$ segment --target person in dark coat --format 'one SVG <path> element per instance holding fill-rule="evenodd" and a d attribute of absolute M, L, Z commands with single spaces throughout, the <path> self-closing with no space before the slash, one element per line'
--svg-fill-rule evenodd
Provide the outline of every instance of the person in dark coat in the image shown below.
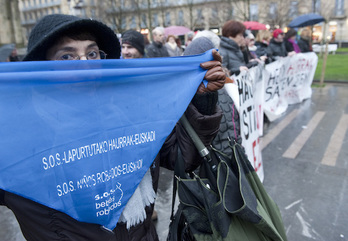
<path fill-rule="evenodd" d="M 98 224 L 86 223 L 75 220 L 66 214 L 20 196 L 0 189 L 0 204 L 6 206 L 13 211 L 18 221 L 24 236 L 28 241 L 66 240 L 83 241 L 110 241 L 114 240 L 131 241 L 157 241 L 158 238 L 155 227 L 151 219 L 153 208 L 154 196 L 153 202 L 148 205 L 141 202 L 133 206 L 129 207 L 134 194 L 125 207 L 115 229 L 109 230 Z M 47 15 L 37 23 L 30 34 L 29 38 L 27 55 L 24 57 L 24 61 L 65 60 L 97 60 L 105 58 L 114 59 L 120 58 L 120 45 L 118 39 L 112 30 L 101 22 L 90 19 L 81 19 L 74 16 L 59 14 Z M 221 57 L 217 51 L 213 51 L 214 60 L 202 63 L 201 67 L 208 70 L 205 76 L 208 85 L 201 84 L 197 90 L 195 101 L 190 103 L 185 114 L 191 124 L 205 145 L 209 146 L 218 131 L 222 114 L 217 105 L 216 91 L 223 87 L 226 78 L 221 66 Z M 138 186 L 141 195 L 153 195 L 157 191 L 159 174 L 159 165 L 173 170 L 177 154 L 178 147 L 180 147 L 185 163 L 185 171 L 193 170 L 200 164 L 202 160 L 194 145 L 182 126 L 178 123 L 166 140 L 151 166 Z M 146 215 L 135 223 L 130 225 L 127 217 L 124 213 L 127 208 L 139 210 Z M 143 185 L 147 186 L 147 191 L 141 189 Z"/>
<path fill-rule="evenodd" d="M 298 45 L 302 53 L 311 52 L 313 51 L 310 43 L 311 35 L 311 33 L 309 29 L 304 29 L 301 31 L 300 38 L 298 41 Z"/>
<path fill-rule="evenodd" d="M 299 53 L 302 51 L 300 49 L 296 42 L 297 31 L 293 29 L 289 29 L 286 33 L 284 39 L 284 41 L 285 47 L 288 53 L 292 52 Z"/>
<path fill-rule="evenodd" d="M 286 50 L 284 42 L 284 32 L 280 29 L 275 29 L 273 32 L 273 37 L 270 42 L 267 48 L 267 55 L 271 62 L 278 60 L 279 58 L 288 56 L 288 52 Z M 293 55 L 292 51 L 291 54 L 289 55 Z"/>
<path fill-rule="evenodd" d="M 271 32 L 268 30 L 261 30 L 257 33 L 255 41 L 255 45 L 257 48 L 255 52 L 255 53 L 257 56 L 259 58 L 264 61 L 267 65 L 270 62 L 268 57 L 267 54 L 267 49 L 272 36 Z"/>
<path fill-rule="evenodd" d="M 248 70 L 247 63 L 245 62 L 243 54 L 240 48 L 245 45 L 244 33 L 246 28 L 241 22 L 230 20 L 225 23 L 222 29 L 222 34 L 219 51 L 223 59 L 222 64 L 229 70 L 231 75 L 235 74 L 237 75 L 244 70 Z"/>
<path fill-rule="evenodd" d="M 246 30 L 244 34 L 244 45 L 241 46 L 241 48 L 246 66 L 249 68 L 251 68 L 258 65 L 260 63 L 262 63 L 261 59 L 258 58 L 255 53 L 250 51 L 250 43 L 253 42 L 254 42 L 254 35 L 248 30 Z M 256 46 L 252 45 L 254 46 L 256 50 Z"/>
<path fill-rule="evenodd" d="M 232 154 L 229 140 L 235 141 L 241 145 L 242 143 L 242 139 L 240 131 L 240 125 L 239 108 L 227 92 L 226 87 L 228 85 L 235 85 L 231 79 L 227 78 L 226 79 L 225 87 L 218 90 L 218 104 L 223 114 L 218 133 L 214 139 L 212 144 L 215 148 L 224 153 L 230 155 Z M 188 47 L 184 50 L 184 55 L 194 55 L 203 53 L 208 50 L 214 48 L 218 48 L 218 45 L 214 44 L 215 40 L 209 35 L 204 35 L 201 37 L 195 38 Z M 238 88 L 238 86 L 235 87 Z"/>
<path fill-rule="evenodd" d="M 160 57 L 169 57 L 169 54 L 166 47 L 165 48 L 164 41 L 165 36 L 164 33 L 164 29 L 161 27 L 156 27 L 152 32 L 153 38 L 153 42 L 150 44 L 146 46 L 146 54 L 149 58 Z"/>

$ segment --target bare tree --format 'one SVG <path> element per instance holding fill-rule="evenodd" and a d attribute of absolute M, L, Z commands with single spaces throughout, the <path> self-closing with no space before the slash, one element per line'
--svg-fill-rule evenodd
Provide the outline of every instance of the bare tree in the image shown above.
<path fill-rule="evenodd" d="M 294 16 L 290 13 L 292 13 L 292 9 L 289 6 L 290 1 L 288 0 L 268 0 L 266 4 L 267 7 L 265 8 L 267 12 L 266 13 L 267 18 L 269 25 L 270 23 L 271 28 L 276 28 L 280 27 L 285 26 L 290 22 L 290 18 Z"/>
<path fill-rule="evenodd" d="M 85 7 L 86 17 L 92 17 L 98 19 L 103 22 L 109 25 L 115 32 L 120 33 L 124 32 L 126 29 L 123 27 L 126 26 L 125 20 L 126 22 L 127 10 L 125 0 L 105 0 L 101 1 L 98 1 L 96 5 L 90 5 Z"/>
<path fill-rule="evenodd" d="M 166 11 L 167 11 L 169 6 L 168 5 L 166 0 L 158 0 L 159 7 L 157 9 L 159 10 L 161 17 L 162 22 L 164 27 L 168 27 L 166 25 Z"/>

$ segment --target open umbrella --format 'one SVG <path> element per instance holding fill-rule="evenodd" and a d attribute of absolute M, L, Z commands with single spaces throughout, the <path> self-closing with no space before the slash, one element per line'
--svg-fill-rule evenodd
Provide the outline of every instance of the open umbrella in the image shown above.
<path fill-rule="evenodd" d="M 267 29 L 265 24 L 260 23 L 255 21 L 247 21 L 243 23 L 249 31 L 250 30 L 265 30 Z"/>
<path fill-rule="evenodd" d="M 0 47 L 0 62 L 6 62 L 12 51 L 15 47 L 15 44 L 6 44 Z"/>
<path fill-rule="evenodd" d="M 325 22 L 325 18 L 318 14 L 314 13 L 308 13 L 310 14 L 305 14 L 300 16 L 293 19 L 288 26 L 288 27 L 292 28 L 299 27 L 311 26 L 321 22 Z"/>
<path fill-rule="evenodd" d="M 192 31 L 188 28 L 184 26 L 169 26 L 171 27 L 167 27 L 163 30 L 165 30 L 165 34 L 168 36 L 169 35 L 184 35 L 189 32 L 190 32 Z"/>

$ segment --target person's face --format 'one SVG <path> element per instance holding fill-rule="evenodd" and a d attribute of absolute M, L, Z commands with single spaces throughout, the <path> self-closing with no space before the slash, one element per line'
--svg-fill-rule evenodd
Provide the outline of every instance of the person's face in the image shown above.
<path fill-rule="evenodd" d="M 283 42 L 284 36 L 283 32 L 282 34 L 278 34 L 277 38 L 274 39 L 278 42 Z"/>
<path fill-rule="evenodd" d="M 87 40 L 74 40 L 67 37 L 63 37 L 62 40 L 50 48 L 48 50 L 46 54 L 46 60 L 73 60 L 78 59 L 82 60 L 93 59 L 101 59 L 98 45 L 95 41 Z"/>
<path fill-rule="evenodd" d="M 164 34 L 161 32 L 156 32 L 158 33 L 154 34 L 154 41 L 157 42 L 161 42 L 162 43 L 164 38 Z"/>
<path fill-rule="evenodd" d="M 245 46 L 245 39 L 243 33 L 240 33 L 238 34 L 234 37 L 228 37 L 231 39 L 235 41 L 239 47 Z"/>
<path fill-rule="evenodd" d="M 175 38 L 174 37 L 170 37 L 168 41 L 169 42 L 173 44 L 176 43 L 175 40 Z"/>
<path fill-rule="evenodd" d="M 121 52 L 124 59 L 131 59 L 138 58 L 142 58 L 142 56 L 137 49 L 132 46 L 129 44 L 123 43 L 121 47 L 122 47 L 122 48 Z"/>
<path fill-rule="evenodd" d="M 249 43 L 248 46 L 251 47 L 255 45 L 255 39 L 249 39 Z"/>

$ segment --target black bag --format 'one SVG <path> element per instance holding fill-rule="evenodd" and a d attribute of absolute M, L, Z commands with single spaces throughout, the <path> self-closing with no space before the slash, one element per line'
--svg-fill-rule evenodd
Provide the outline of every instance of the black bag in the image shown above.
<path fill-rule="evenodd" d="M 183 221 L 185 225 L 178 225 L 170 230 L 172 235 L 178 234 L 180 235 L 187 230 L 198 241 L 205 240 L 210 240 L 214 241 L 219 240 L 226 241 L 233 240 L 244 241 L 248 240 L 269 241 L 286 241 L 287 239 L 279 209 L 272 199 L 269 197 L 255 171 L 252 167 L 242 147 L 237 143 L 230 142 L 230 147 L 232 150 L 232 155 L 228 156 L 212 147 L 208 150 L 203 144 L 184 116 L 180 120 L 188 133 L 192 139 L 201 155 L 205 160 L 201 165 L 198 172 L 194 172 L 189 175 L 185 173 L 183 167 L 177 169 L 177 165 L 184 165 L 183 160 L 178 158 L 175 168 L 176 182 L 174 182 L 175 190 L 177 189 L 180 203 L 179 205 L 178 222 Z M 177 239 L 171 240 L 183 240 L 181 236 L 176 236 Z M 183 213 L 184 218 L 181 217 Z"/>
<path fill-rule="evenodd" d="M 191 232 L 188 224 L 182 211 L 182 207 L 183 206 L 179 205 L 174 217 L 171 220 L 171 222 L 169 226 L 169 232 L 167 237 L 167 241 L 196 241 Z"/>
<path fill-rule="evenodd" d="M 179 203 L 178 208 L 174 216 L 174 212 L 175 200 L 176 196 L 177 184 L 176 176 L 179 175 L 180 171 L 178 170 L 183 170 L 184 166 L 182 156 L 179 147 L 178 152 L 177 163 L 176 161 L 173 184 L 172 205 L 171 216 L 170 220 L 168 236 L 167 237 L 167 241 L 196 241 L 193 235 L 190 230 L 189 225 L 184 215 L 183 210 L 183 206 Z M 184 173 L 180 174 L 183 175 L 187 175 Z"/>

